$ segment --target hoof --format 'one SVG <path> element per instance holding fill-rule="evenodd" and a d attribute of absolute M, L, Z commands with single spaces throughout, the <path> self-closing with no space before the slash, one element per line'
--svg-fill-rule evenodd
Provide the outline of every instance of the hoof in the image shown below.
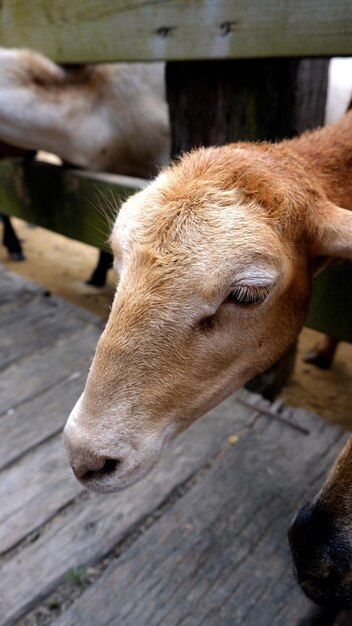
<path fill-rule="evenodd" d="M 307 352 L 303 360 L 307 363 L 312 364 L 321 369 L 325 370 L 330 368 L 332 364 L 333 360 L 333 356 L 324 352 L 319 351 L 313 348 Z"/>
<path fill-rule="evenodd" d="M 93 275 L 91 278 L 86 281 L 85 282 L 86 285 L 97 287 L 104 287 L 106 282 L 105 277 L 103 279 L 99 278 L 95 278 Z"/>
<path fill-rule="evenodd" d="M 9 254 L 9 258 L 14 261 L 22 261 L 26 260 L 26 258 L 22 251 L 20 252 L 10 252 Z"/>

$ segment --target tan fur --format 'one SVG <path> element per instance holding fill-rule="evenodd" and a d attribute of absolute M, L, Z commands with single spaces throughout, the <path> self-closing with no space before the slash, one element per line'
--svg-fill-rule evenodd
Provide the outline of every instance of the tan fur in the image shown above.
<path fill-rule="evenodd" d="M 91 472 L 82 478 L 82 462 L 79 475 L 87 486 L 101 491 L 118 489 L 134 482 L 154 464 L 169 439 L 259 371 L 267 367 L 287 349 L 302 327 L 308 306 L 313 271 L 321 256 L 352 255 L 352 215 L 334 204 L 349 199 L 350 179 L 350 154 L 347 146 L 352 146 L 352 117 L 350 113 L 340 123 L 279 144 L 235 144 L 223 147 L 195 150 L 164 171 L 148 188 L 129 199 L 120 210 L 111 238 L 116 265 L 121 275 L 110 317 L 97 348 L 83 396 L 71 415 L 66 428 L 66 445 L 73 468 L 78 457 L 84 460 L 86 469 L 104 465 L 104 458 L 120 459 L 115 472 L 107 474 Z M 265 301 L 248 307 L 228 302 L 228 293 L 242 286 L 270 291 Z M 333 176 L 334 149 L 338 166 L 337 183 Z"/>
<path fill-rule="evenodd" d="M 162 63 L 148 64 L 139 63 L 133 64 L 119 63 L 77 66 L 59 66 L 43 56 L 30 50 L 0 48 L 0 140 L 24 149 L 43 150 L 56 154 L 65 161 L 86 168 L 137 176 L 149 177 L 156 174 L 169 159 L 170 139 L 168 114 L 164 90 L 164 67 Z"/>

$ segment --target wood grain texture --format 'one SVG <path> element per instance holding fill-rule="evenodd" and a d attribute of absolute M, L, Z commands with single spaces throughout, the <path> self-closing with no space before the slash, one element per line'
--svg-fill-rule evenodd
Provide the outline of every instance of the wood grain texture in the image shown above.
<path fill-rule="evenodd" d="M 56 387 L 58 396 L 60 387 L 83 368 L 85 372 L 94 352 L 95 346 L 103 326 L 103 322 L 95 316 L 56 297 L 43 295 L 43 289 L 26 280 L 0 268 L 0 323 L 1 327 L 0 340 L 0 425 L 1 439 L 0 448 L 3 454 L 0 464 L 8 462 L 29 446 L 38 442 L 41 430 L 43 439 L 58 428 L 58 423 L 47 420 L 44 426 L 45 403 L 39 400 L 31 406 L 30 402 Z M 25 420 L 35 409 L 39 411 L 31 424 Z M 79 384 L 83 386 L 83 377 Z"/>
<path fill-rule="evenodd" d="M 283 58 L 281 59 L 250 59 L 221 62 L 212 61 L 202 62 L 167 63 L 166 70 L 167 98 L 169 107 L 172 136 L 172 155 L 177 156 L 184 151 L 201 146 L 219 145 L 239 141 L 272 141 L 292 137 L 309 128 L 314 128 L 323 125 L 326 99 L 328 60 L 316 59 L 308 60 Z"/>
<path fill-rule="evenodd" d="M 111 211 L 115 216 L 122 201 L 132 194 L 146 185 L 147 181 L 138 178 L 72 170 L 41 162 L 29 162 L 15 159 L 0 162 L 0 205 L 3 213 L 21 218 L 54 231 L 105 250 L 111 251 L 107 241 L 110 234 L 108 219 L 104 219 L 104 211 L 109 216 Z M 110 206 L 115 202 L 115 206 Z"/>
<path fill-rule="evenodd" d="M 54 306 L 66 307 L 67 311 L 70 311 L 71 315 L 85 323 L 101 328 L 103 327 L 103 323 L 101 319 L 87 310 L 78 306 L 74 306 L 62 299 L 53 295 L 49 295 L 46 289 L 30 280 L 12 272 L 0 264 L 0 315 L 5 315 L 9 308 L 17 309 L 22 304 L 29 301 L 38 296 L 46 298 L 49 297 L 51 302 Z"/>
<path fill-rule="evenodd" d="M 77 370 L 72 365 L 74 350 L 81 340 L 80 332 L 61 339 L 51 346 L 33 353 L 10 366 L 2 372 L 0 380 L 1 416 L 16 409 L 22 404 L 31 400 L 51 388 L 68 379 Z"/>
<path fill-rule="evenodd" d="M 89 367 L 99 335 L 98 329 L 88 327 L 75 336 L 70 338 L 70 358 L 65 370 L 64 378 L 35 397 L 24 402 L 15 408 L 10 409 L 0 419 L 0 469 L 13 462 L 36 445 L 62 430 L 69 414 L 83 390 Z M 16 394 L 12 401 L 14 405 L 18 399 Z M 60 359 L 59 351 L 55 358 Z M 18 367 L 16 371 L 19 376 Z M 55 354 L 55 347 L 52 352 Z"/>
<path fill-rule="evenodd" d="M 345 440 L 338 430 L 301 411 L 294 412 L 313 431 L 310 437 L 295 435 L 283 425 L 262 419 L 216 462 L 194 487 L 118 559 L 114 560 L 98 581 L 88 590 L 55 622 L 55 626 L 106 626 L 111 623 L 123 626 L 142 626 L 146 624 L 176 626 L 288 626 L 306 613 L 308 606 L 293 578 L 286 536 L 288 526 L 294 513 L 318 488 L 326 471 Z"/>
<path fill-rule="evenodd" d="M 35 297 L 42 294 L 43 290 L 40 286 L 35 284 L 30 281 L 26 281 L 19 276 L 10 272 L 0 264 L 0 283 L 1 287 L 0 292 L 0 315 L 4 314 L 10 309 L 15 309 L 25 303 L 30 301 Z"/>
<path fill-rule="evenodd" d="M 36 49 L 60 62 L 157 60 L 162 59 L 173 60 L 288 56 L 345 55 L 352 53 L 352 6 L 349 0 L 336 0 L 332 3 L 328 0 L 268 0 L 264 3 L 259 0 L 248 2 L 244 0 L 184 0 L 87 0 L 83 3 L 79 0 L 2 0 L 0 15 L 0 35 L 3 46 L 24 46 Z"/>
<path fill-rule="evenodd" d="M 45 446 L 40 446 L 20 460 L 17 464 L 2 471 L 0 482 L 0 499 L 1 503 L 0 518 L 0 555 L 12 548 L 28 535 L 50 519 L 64 506 L 84 490 L 75 478 L 69 468 L 61 434 L 58 436 L 47 442 Z"/>
<path fill-rule="evenodd" d="M 328 84 L 328 72 L 329 58 L 306 58 L 300 60 L 297 76 L 297 91 L 295 95 L 296 100 L 295 115 L 295 131 L 298 135 L 308 129 L 313 129 L 324 124 L 325 114 L 326 99 Z"/>
<path fill-rule="evenodd" d="M 24 547 L 20 552 L 2 564 L 0 559 L 0 626 L 8 626 L 16 623 L 18 619 L 62 580 L 71 568 L 78 567 L 102 558 L 106 554 L 131 531 L 135 524 L 154 511 L 174 490 L 215 457 L 230 435 L 243 429 L 250 411 L 238 405 L 232 397 L 196 423 L 185 433 L 173 442 L 154 471 L 141 482 L 126 491 L 108 496 L 89 494 L 88 498 L 77 502 L 52 521 L 51 525 L 34 543 Z M 48 487 L 48 483 L 42 490 L 43 498 Z M 56 442 L 51 444 L 55 451 Z"/>
<path fill-rule="evenodd" d="M 53 345 L 62 338 L 78 332 L 86 328 L 86 324 L 78 315 L 74 315 L 71 307 L 64 302 L 50 297 L 39 296 L 26 303 L 22 303 L 14 310 L 4 311 L 1 315 L 0 338 L 0 372 L 20 359 L 25 357 L 36 351 L 45 348 L 49 345 Z"/>

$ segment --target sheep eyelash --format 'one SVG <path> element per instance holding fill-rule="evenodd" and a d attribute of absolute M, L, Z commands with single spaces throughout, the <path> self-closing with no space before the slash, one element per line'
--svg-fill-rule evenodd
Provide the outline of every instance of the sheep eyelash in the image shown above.
<path fill-rule="evenodd" d="M 259 288 L 255 287 L 239 286 L 230 292 L 227 301 L 234 302 L 240 304 L 253 304 L 263 302 L 269 294 L 270 290 L 268 287 L 263 287 Z"/>

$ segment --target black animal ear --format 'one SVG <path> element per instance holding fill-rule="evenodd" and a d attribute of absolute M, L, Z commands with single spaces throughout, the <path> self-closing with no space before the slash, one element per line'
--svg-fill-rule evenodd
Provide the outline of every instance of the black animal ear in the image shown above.
<path fill-rule="evenodd" d="M 321 215 L 321 223 L 317 225 L 316 237 L 314 237 L 314 256 L 321 257 L 332 257 L 352 259 L 352 212 L 337 206 L 332 203 L 327 203 Z"/>

